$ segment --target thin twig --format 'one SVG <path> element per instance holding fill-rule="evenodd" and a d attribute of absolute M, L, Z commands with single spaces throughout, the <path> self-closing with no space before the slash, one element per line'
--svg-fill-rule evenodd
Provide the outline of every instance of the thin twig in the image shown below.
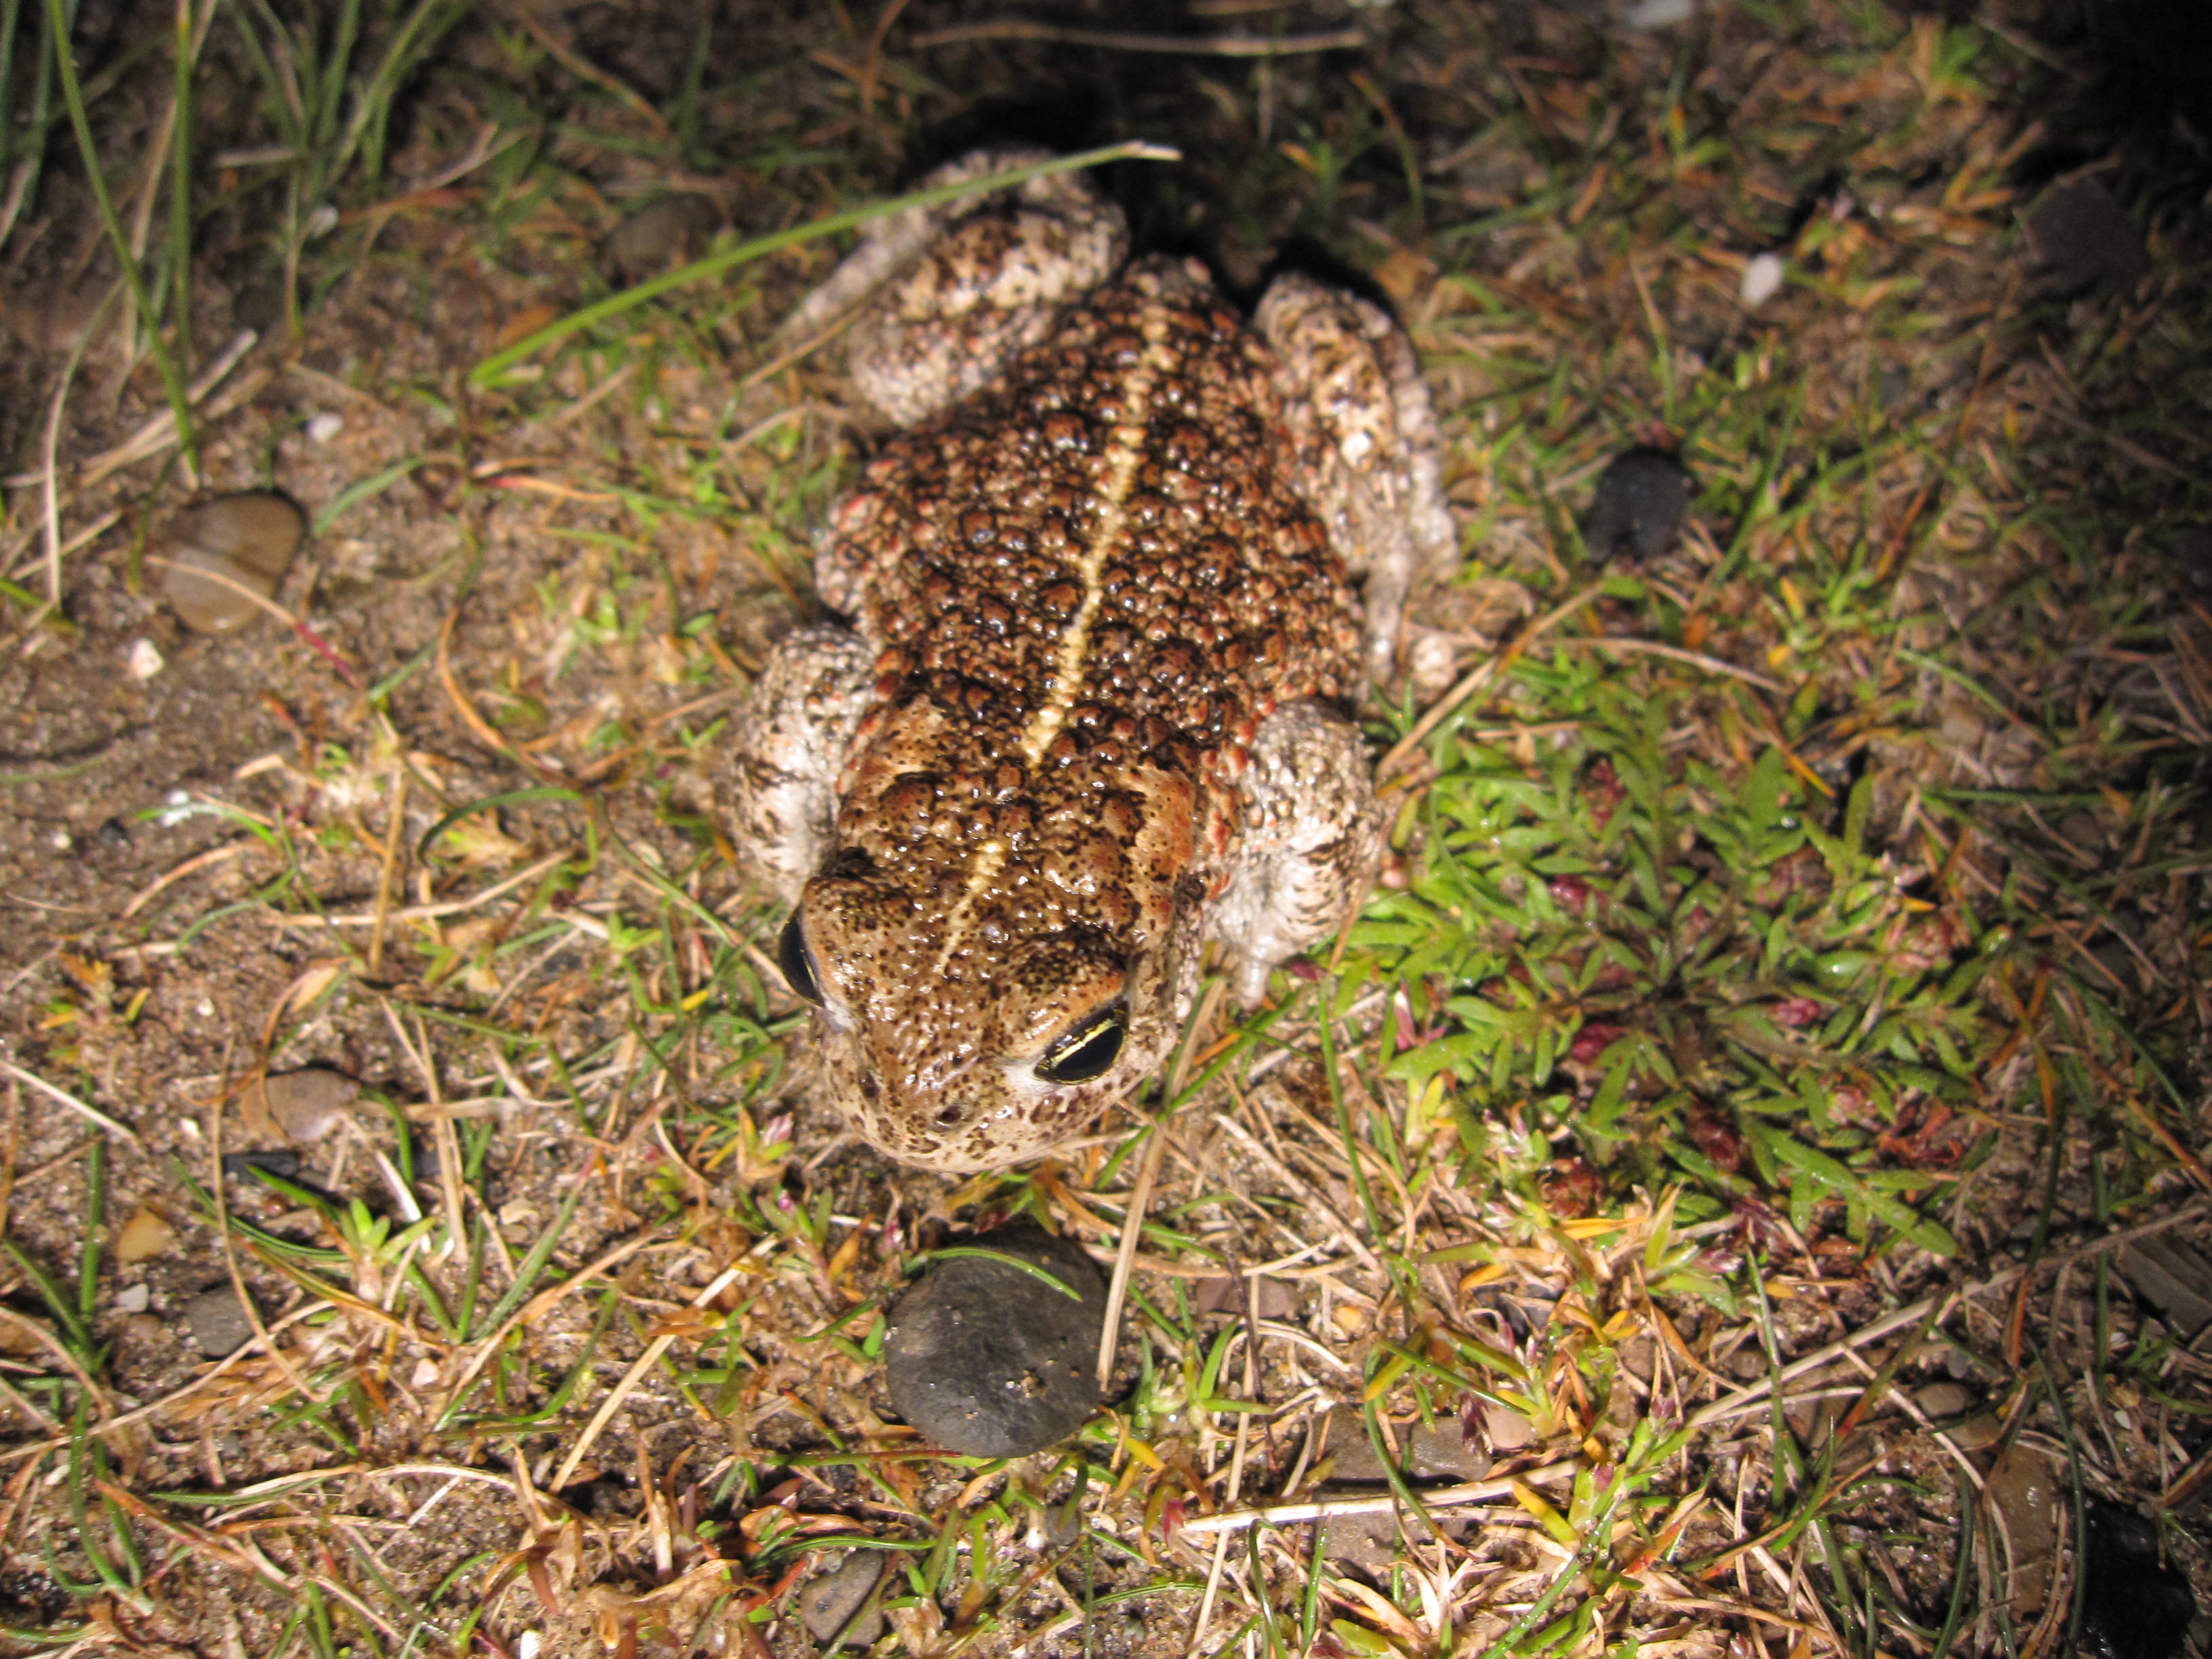
<path fill-rule="evenodd" d="M 664 1237 L 659 1232 L 646 1232 L 615 1247 L 567 1279 L 537 1295 L 514 1311 L 499 1328 L 476 1344 L 476 1351 L 447 1394 L 448 1402 L 457 1402 L 465 1396 L 465 1391 L 505 1339 L 516 1328 L 539 1322 L 564 1297 L 603 1277 L 623 1260 Z"/>
<path fill-rule="evenodd" d="M 1393 1513 L 1404 1506 L 1395 1493 L 1378 1496 L 1318 1500 L 1221 1512 L 1186 1521 L 1180 1530 L 1182 1534 L 1200 1534 L 1237 1529 L 1257 1524 L 1280 1526 L 1337 1516 Z M 1516 1482 L 1532 1485 L 1571 1480 L 1581 1466 L 1570 1460 L 1499 1478 L 1419 1492 L 1420 1502 L 1428 1508 L 1449 1508 L 1511 1499 Z"/>
<path fill-rule="evenodd" d="M 1525 629 L 1515 640 L 1470 672 L 1437 699 L 1376 766 L 1375 775 L 1378 785 L 1389 781 L 1443 721 L 1545 635 L 1602 592 L 1604 582 L 1594 582 Z"/>
<path fill-rule="evenodd" d="M 177 425 L 173 410 L 165 410 L 153 416 L 122 442 L 82 465 L 73 472 L 71 482 L 78 489 L 91 486 L 120 468 L 154 456 L 177 442 Z M 198 405 L 259 340 L 257 331 L 246 329 L 238 333 L 185 391 L 188 405 Z M 25 488 L 41 482 L 42 471 L 29 471 L 0 477 L 0 487 Z"/>
<path fill-rule="evenodd" d="M 393 908 L 384 918 L 389 923 L 435 919 L 459 914 L 483 906 L 524 885 L 568 860 L 572 854 L 565 850 L 546 857 L 511 875 L 477 894 L 461 899 Z M 268 914 L 267 921 L 279 927 L 328 928 L 375 926 L 379 919 L 376 911 L 330 915 Z"/>
<path fill-rule="evenodd" d="M 1607 635 L 1566 636 L 1553 642 L 1556 648 L 1588 648 L 1657 656 L 1700 668 L 1711 672 L 1732 677 L 1778 695 L 1787 689 L 1770 678 L 1725 660 L 1659 641 Z"/>
<path fill-rule="evenodd" d="M 1699 1429 L 1733 1415 L 1744 1404 L 1764 1398 L 1773 1388 L 1839 1360 L 1850 1353 L 1923 1319 L 1943 1297 L 1951 1297 L 1961 1301 L 2008 1287 L 2031 1268 L 2018 1266 L 2005 1269 L 1977 1284 L 1923 1298 L 1786 1365 L 1768 1377 L 1759 1379 L 1702 1407 L 1686 1419 L 1685 1428 Z M 2212 1201 L 2200 1200 L 2151 1221 L 2084 1243 L 2069 1250 L 2047 1252 L 2034 1266 L 2035 1270 L 2051 1268 L 2122 1247 L 2136 1240 L 2198 1218 L 2212 1212 Z"/>
<path fill-rule="evenodd" d="M 371 981 L 380 978 L 384 945 L 390 915 L 393 878 L 397 868 L 404 830 L 408 777 L 404 766 L 395 769 L 386 840 L 378 880 L 372 933 L 367 951 L 367 973 Z"/>
<path fill-rule="evenodd" d="M 1110 1280 L 1103 1319 L 1096 1376 L 1102 1393 L 1109 1384 L 1118 1342 L 1120 1322 L 1146 1211 L 1164 1151 L 1167 1106 L 1178 1098 L 1194 1048 L 1187 1035 L 1164 1091 L 1162 1115 L 1153 1121 L 1139 1171 L 1123 1216 L 1114 1272 Z M 1206 1027 L 1224 990 L 1223 981 L 1212 981 L 1187 1030 L 1194 1033 Z"/>
<path fill-rule="evenodd" d="M 249 836 L 194 854 L 136 894 L 120 915 L 123 920 L 135 915 L 160 892 L 174 883 L 212 866 L 244 854 L 264 844 L 257 838 Z"/>
<path fill-rule="evenodd" d="M 1246 34 L 1185 36 L 1071 28 L 1025 19 L 1007 19 L 949 27 L 916 35 L 908 44 L 915 51 L 978 40 L 1022 40 L 1142 53 L 1179 54 L 1237 58 L 1266 58 L 1360 48 L 1368 43 L 1363 31 L 1353 28 L 1275 37 Z"/>

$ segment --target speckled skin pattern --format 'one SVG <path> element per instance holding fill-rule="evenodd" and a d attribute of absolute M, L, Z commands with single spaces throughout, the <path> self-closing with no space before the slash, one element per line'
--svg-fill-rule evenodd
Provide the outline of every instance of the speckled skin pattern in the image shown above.
<path fill-rule="evenodd" d="M 1410 566 L 1450 556 L 1429 409 L 1403 338 L 1378 311 L 1298 277 L 1277 283 L 1254 331 L 1193 264 L 1148 258 L 1121 271 L 1120 216 L 1064 174 L 939 222 L 893 228 L 894 251 L 865 245 L 811 303 L 808 320 L 875 290 L 877 310 L 858 331 L 854 375 L 872 402 L 902 423 L 836 512 L 816 572 L 823 603 L 850 623 L 799 630 L 775 651 L 737 734 L 736 824 L 763 869 L 798 901 L 783 959 L 811 1001 L 829 1087 L 865 1139 L 901 1162 L 951 1171 L 995 1167 L 1047 1152 L 1156 1067 L 1187 1018 L 1206 943 L 1219 941 L 1248 1003 L 1282 958 L 1330 938 L 1371 883 L 1381 831 L 1364 746 L 1347 717 L 1374 659 L 1387 663 Z M 1387 615 L 1363 619 L 1346 555 L 1386 593 Z"/>

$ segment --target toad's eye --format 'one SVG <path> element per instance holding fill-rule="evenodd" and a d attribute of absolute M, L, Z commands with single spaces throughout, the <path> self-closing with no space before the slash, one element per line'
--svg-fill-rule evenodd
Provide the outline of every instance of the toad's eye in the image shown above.
<path fill-rule="evenodd" d="M 825 1000 L 818 982 L 799 915 L 795 912 L 781 933 L 778 947 L 778 963 L 791 990 L 803 1000 L 820 1006 Z"/>
<path fill-rule="evenodd" d="M 1121 1054 L 1126 1032 L 1127 1009 L 1117 1002 L 1095 1012 L 1058 1040 L 1035 1069 L 1038 1078 L 1050 1084 L 1073 1084 L 1091 1081 L 1106 1073 Z"/>

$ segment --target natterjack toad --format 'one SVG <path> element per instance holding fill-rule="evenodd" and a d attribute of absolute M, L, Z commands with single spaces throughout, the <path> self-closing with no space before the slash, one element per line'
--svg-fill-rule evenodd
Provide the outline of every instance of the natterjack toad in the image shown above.
<path fill-rule="evenodd" d="M 850 360 L 860 392 L 901 427 L 836 512 L 816 567 L 821 599 L 846 623 L 799 629 L 774 650 L 737 731 L 737 827 L 764 871 L 797 901 L 778 952 L 792 988 L 811 1003 L 830 1088 L 865 1139 L 901 1162 L 947 1171 L 991 1168 L 1041 1154 L 1081 1127 L 1164 1058 L 1189 1009 L 1206 944 L 1218 941 L 1248 1005 L 1280 960 L 1332 937 L 1372 881 L 1381 829 L 1364 744 L 1348 716 L 1369 677 L 1389 670 L 1409 579 L 1452 556 L 1432 414 L 1407 340 L 1376 307 L 1297 275 L 1276 279 L 1249 326 L 1193 263 L 1127 258 L 1122 217 L 1074 174 L 1054 174 L 985 198 L 886 219 L 793 319 L 804 331 L 865 302 Z M 932 176 L 939 184 L 1036 158 L 1000 153 L 971 156 Z"/>

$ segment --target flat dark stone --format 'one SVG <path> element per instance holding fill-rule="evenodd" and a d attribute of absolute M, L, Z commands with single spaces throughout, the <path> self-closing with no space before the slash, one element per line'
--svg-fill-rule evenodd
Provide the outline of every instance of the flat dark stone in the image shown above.
<path fill-rule="evenodd" d="M 338 1129 L 360 1095 L 360 1085 L 352 1078 L 325 1067 L 309 1067 L 285 1073 L 272 1074 L 248 1088 L 259 1095 L 263 1110 L 288 1139 L 297 1144 L 309 1144 L 324 1139 Z"/>
<path fill-rule="evenodd" d="M 2212 525 L 2183 524 L 2166 526 L 2153 540 L 2191 594 L 2199 597 L 2212 595 Z"/>
<path fill-rule="evenodd" d="M 659 198 L 626 219 L 608 239 L 605 248 L 606 259 L 621 279 L 635 283 L 703 255 L 722 217 L 714 200 L 696 193 L 674 192 Z"/>
<path fill-rule="evenodd" d="M 885 1620 L 878 1609 L 860 1612 L 892 1565 L 885 1551 L 859 1549 L 849 1552 L 836 1568 L 807 1582 L 799 1592 L 799 1606 L 804 1626 L 817 1644 L 839 1640 L 841 1647 L 857 1653 L 871 1646 L 884 1630 Z"/>
<path fill-rule="evenodd" d="M 1433 1539 L 1431 1528 L 1418 1516 L 1394 1509 L 1382 1513 L 1332 1515 L 1322 1523 L 1322 1548 L 1328 1558 L 1352 1565 L 1374 1578 L 1383 1579 L 1400 1552 L 1400 1534 L 1418 1546 Z M 1401 1431 L 1399 1474 L 1413 1489 L 1483 1479 L 1490 1471 L 1492 1459 L 1469 1440 L 1460 1423 L 1446 1418 L 1438 1426 Z M 1326 1439 L 1329 1475 L 1318 1494 L 1324 1498 L 1385 1497 L 1393 1492 L 1358 1408 L 1339 1405 L 1329 1411 Z M 1445 1518 L 1446 1533 L 1457 1538 L 1465 1528 Z"/>
<path fill-rule="evenodd" d="M 2197 1608 L 2190 1582 L 2178 1569 L 2160 1559 L 2158 1527 L 2136 1512 L 2107 1503 L 2096 1503 L 2087 1510 L 2086 1583 L 2081 1616 L 2081 1649 L 2103 1659 L 2170 1659 L 2179 1651 Z"/>
<path fill-rule="evenodd" d="M 1610 463 L 1601 476 L 1583 533 L 1589 551 L 1596 559 L 1646 560 L 1660 555 L 1674 538 L 1687 512 L 1691 496 L 1689 474 L 1674 457 L 1656 448 L 1639 447 L 1625 452 Z"/>
<path fill-rule="evenodd" d="M 188 1298 L 181 1310 L 193 1342 L 204 1356 L 210 1359 L 225 1358 L 255 1334 L 252 1322 L 233 1285 L 222 1284 Z"/>
<path fill-rule="evenodd" d="M 1081 1294 L 1075 1301 L 1009 1262 L 967 1256 L 942 1260 L 893 1309 L 883 1355 L 894 1409 L 932 1443 L 962 1455 L 1016 1458 L 1054 1444 L 1078 1429 L 1099 1401 L 1095 1368 L 1103 1317 L 1105 1286 L 1096 1267 L 1079 1247 L 1029 1224 L 1018 1224 L 973 1239 L 969 1244 L 1035 1264 Z"/>
<path fill-rule="evenodd" d="M 2094 177 L 2078 179 L 2053 186 L 2028 213 L 2025 225 L 2031 253 L 2030 272 L 2037 292 L 2046 296 L 2065 297 L 2094 290 L 2109 292 L 2129 287 L 2148 269 L 2148 257 L 2140 231 L 2104 185 Z"/>
<path fill-rule="evenodd" d="M 222 1169 L 228 1179 L 252 1183 L 255 1189 L 264 1192 L 273 1190 L 255 1181 L 252 1171 L 262 1169 L 283 1180 L 296 1183 L 301 1177 L 302 1160 L 300 1152 L 289 1148 L 272 1149 L 251 1149 L 223 1154 Z"/>

